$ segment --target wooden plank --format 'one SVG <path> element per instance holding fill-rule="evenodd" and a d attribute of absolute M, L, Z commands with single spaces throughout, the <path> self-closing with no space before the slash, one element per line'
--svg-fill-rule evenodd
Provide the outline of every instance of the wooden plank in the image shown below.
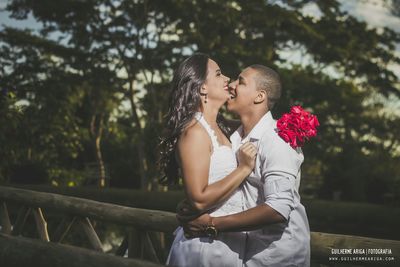
<path fill-rule="evenodd" d="M 9 187 L 0 186 L 0 199 L 11 201 L 34 207 L 39 207 L 48 209 L 52 209 L 60 213 L 80 216 L 84 217 L 88 216 L 97 220 L 111 222 L 119 224 L 133 226 L 142 229 L 165 232 L 171 232 L 175 230 L 178 224 L 174 213 L 154 210 L 147 210 L 116 205 L 78 198 L 48 193 L 37 192 Z"/>
<path fill-rule="evenodd" d="M 64 217 L 60 223 L 52 236 L 53 243 L 54 242 L 56 242 L 61 243 L 71 228 L 76 219 L 76 217 L 72 217 L 72 218 L 69 216 L 65 217 Z"/>
<path fill-rule="evenodd" d="M 42 206 L 66 214 L 70 214 L 94 218 L 98 220 L 112 222 L 123 225 L 127 225 L 152 231 L 172 232 L 177 225 L 174 213 L 149 210 L 138 209 L 109 204 L 88 200 L 45 193 L 35 192 L 31 191 L 0 186 L 0 199 L 35 206 Z M 356 248 L 384 248 L 391 249 L 393 257 L 398 260 L 400 257 L 400 241 L 378 239 L 372 238 L 343 235 L 338 235 L 312 232 L 311 236 L 312 252 L 312 258 L 322 262 L 327 262 L 332 252 L 331 248 L 354 248 L 348 246 L 358 246 Z M 129 256 L 140 257 L 144 255 L 144 241 L 140 234 L 132 232 L 129 239 Z"/>
<path fill-rule="evenodd" d="M 0 249 L 1 247 L 0 260 L 1 266 L 48 267 L 83 267 L 81 266 L 90 267 L 161 267 L 162 265 L 138 259 L 131 259 L 119 257 L 104 253 L 100 253 L 93 250 L 86 249 L 50 242 L 45 242 L 38 240 L 21 237 L 16 237 L 8 235 L 0 234 Z"/>
<path fill-rule="evenodd" d="M 378 264 L 383 264 L 386 266 L 399 266 L 398 262 L 400 259 L 400 241 L 369 238 L 364 237 L 333 234 L 315 232 L 311 232 L 311 243 L 312 259 L 319 262 L 334 264 L 357 264 L 357 262 L 348 261 L 338 262 L 332 262 L 328 258 L 338 256 L 334 249 L 391 249 L 391 255 L 376 255 L 384 257 L 388 256 L 394 257 L 395 261 L 387 261 L 383 262 L 369 261 L 361 262 L 362 265 L 368 265 L 375 266 Z M 373 256 L 373 254 L 369 254 L 368 256 Z M 357 255 L 358 256 L 366 256 L 364 255 Z"/>
<path fill-rule="evenodd" d="M 33 214 L 35 219 L 37 230 L 39 237 L 41 240 L 49 242 L 50 241 L 47 228 L 47 223 L 42 212 L 41 208 L 34 208 L 32 211 Z"/>
<path fill-rule="evenodd" d="M 18 213 L 17 218 L 14 225 L 12 233 L 12 235 L 19 235 L 21 234 L 26 221 L 31 211 L 31 208 L 24 206 L 23 206 L 19 209 Z"/>
<path fill-rule="evenodd" d="M 153 246 L 158 259 L 159 259 L 159 262 L 165 262 L 167 258 L 167 256 L 165 252 L 165 248 L 164 233 L 160 232 L 148 232 L 148 235 Z"/>
<path fill-rule="evenodd" d="M 158 263 L 160 263 L 160 259 L 158 257 L 151 240 L 147 231 L 141 231 L 141 238 L 144 245 L 143 258 L 143 259 Z"/>
<path fill-rule="evenodd" d="M 138 232 L 135 228 L 130 228 L 128 231 L 128 257 L 131 258 L 142 258 L 143 254 L 143 247 L 140 234 Z"/>
<path fill-rule="evenodd" d="M 10 220 L 6 204 L 5 202 L 1 202 L 0 205 L 0 218 L 1 232 L 5 234 L 11 234 L 12 230 L 12 226 Z"/>
<path fill-rule="evenodd" d="M 84 217 L 86 218 L 80 218 L 78 219 L 79 223 L 83 229 L 91 245 L 95 250 L 100 252 L 104 252 L 102 244 L 96 232 L 89 219 L 90 218 Z"/>
<path fill-rule="evenodd" d="M 400 220 L 400 205 L 380 205 L 368 203 L 340 201 L 334 201 L 315 199 L 302 198 L 302 203 L 306 208 L 310 223 L 311 228 L 315 231 L 323 232 L 327 231 L 350 235 L 367 236 L 384 239 L 400 240 L 400 231 L 397 231 Z M 165 192 L 150 191 L 150 192 L 132 189 L 109 188 L 105 188 L 101 190 L 95 187 L 76 187 L 37 185 L 12 185 L 13 187 L 72 196 L 120 205 L 152 210 L 161 210 L 175 212 L 176 206 L 185 196 L 183 190 L 172 190 Z M 162 201 L 152 201 L 156 199 L 162 199 Z"/>

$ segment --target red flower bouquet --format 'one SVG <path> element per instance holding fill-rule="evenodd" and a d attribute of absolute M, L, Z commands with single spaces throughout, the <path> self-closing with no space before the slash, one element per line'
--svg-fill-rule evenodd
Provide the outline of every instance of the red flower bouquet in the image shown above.
<path fill-rule="evenodd" d="M 295 149 L 302 146 L 304 142 L 308 140 L 312 137 L 315 137 L 317 133 L 317 127 L 319 126 L 319 122 L 316 116 L 306 111 L 300 106 L 293 106 L 290 111 L 290 113 L 285 113 L 277 122 L 277 130 L 278 134 L 283 140 L 291 145 Z"/>

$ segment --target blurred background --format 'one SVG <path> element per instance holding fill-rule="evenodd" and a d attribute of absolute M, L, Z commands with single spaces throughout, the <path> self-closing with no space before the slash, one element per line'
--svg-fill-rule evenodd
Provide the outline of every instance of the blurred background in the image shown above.
<path fill-rule="evenodd" d="M 277 69 L 283 79 L 283 99 L 273 111 L 275 118 L 288 111 L 291 105 L 299 104 L 317 115 L 321 124 L 317 138 L 304 146 L 305 160 L 302 171 L 301 193 L 304 199 L 327 200 L 321 209 L 331 203 L 362 203 L 379 204 L 378 209 L 400 206 L 400 0 L 325 1 L 321 0 L 255 0 L 249 1 L 183 0 L 66 0 L 60 1 L 0 0 L 0 184 L 49 185 L 59 187 L 78 187 L 121 188 L 146 192 L 181 190 L 180 186 L 168 187 L 159 185 L 160 173 L 157 168 L 159 138 L 163 130 L 170 83 L 173 71 L 184 58 L 197 51 L 207 53 L 216 61 L 227 76 L 235 78 L 246 65 L 258 63 Z"/>

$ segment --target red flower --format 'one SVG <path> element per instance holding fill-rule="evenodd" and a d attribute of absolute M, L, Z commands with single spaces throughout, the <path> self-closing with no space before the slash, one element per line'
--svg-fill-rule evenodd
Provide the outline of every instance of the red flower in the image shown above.
<path fill-rule="evenodd" d="M 278 135 L 286 142 L 290 144 L 294 148 L 301 147 L 304 143 L 304 142 L 317 135 L 317 127 L 319 126 L 319 122 L 316 116 L 306 111 L 300 106 L 292 106 L 290 113 L 285 113 L 277 122 Z"/>

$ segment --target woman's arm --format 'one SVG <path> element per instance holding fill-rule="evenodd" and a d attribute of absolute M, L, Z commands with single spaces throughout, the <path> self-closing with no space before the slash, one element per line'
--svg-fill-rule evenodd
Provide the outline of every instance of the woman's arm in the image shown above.
<path fill-rule="evenodd" d="M 183 133 L 178 142 L 178 149 L 184 182 L 185 191 L 188 198 L 195 208 L 200 211 L 207 210 L 226 199 L 231 195 L 251 172 L 254 166 L 256 150 L 254 146 L 249 143 L 241 147 L 240 152 L 239 167 L 223 179 L 210 185 L 208 184 L 209 174 L 210 158 L 212 151 L 211 142 L 206 132 L 199 126 L 194 125 Z"/>

